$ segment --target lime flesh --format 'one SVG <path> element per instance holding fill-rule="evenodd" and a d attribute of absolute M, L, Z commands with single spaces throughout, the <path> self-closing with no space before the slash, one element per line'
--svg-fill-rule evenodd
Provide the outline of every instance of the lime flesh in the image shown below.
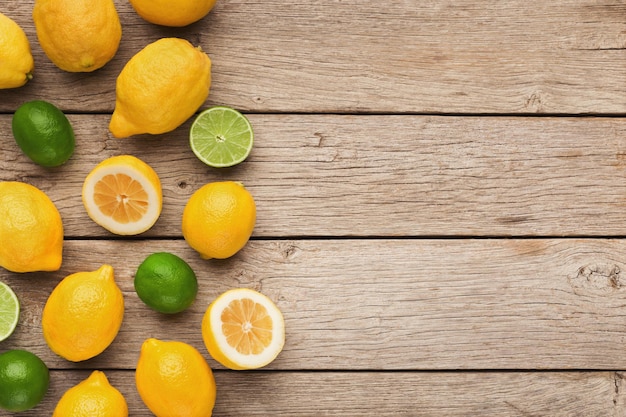
<path fill-rule="evenodd" d="M 236 110 L 225 106 L 216 106 L 205 110 L 199 114 L 192 124 L 190 132 L 190 145 L 195 155 L 206 164 L 213 167 L 229 167 L 238 164 L 247 158 L 253 146 L 253 130 L 247 118 Z"/>
<path fill-rule="evenodd" d="M 20 305 L 17 297 L 10 287 L 6 284 L 0 281 L 0 341 L 7 339 L 14 331 L 18 322 L 20 311 Z"/>

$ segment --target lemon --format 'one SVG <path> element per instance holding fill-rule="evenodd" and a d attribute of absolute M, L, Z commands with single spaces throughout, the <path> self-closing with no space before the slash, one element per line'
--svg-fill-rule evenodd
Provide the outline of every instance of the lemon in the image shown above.
<path fill-rule="evenodd" d="M 188 25 L 201 19 L 209 13 L 216 3 L 216 0 L 130 0 L 131 5 L 140 16 L 147 21 L 156 24 L 167 26 L 179 27 Z"/>
<path fill-rule="evenodd" d="M 38 405 L 47 393 L 49 385 L 49 370 L 43 361 L 36 355 L 28 351 L 15 349 L 0 354 L 0 408 L 14 412 L 19 412 L 31 409 Z"/>
<path fill-rule="evenodd" d="M 151 338 L 144 341 L 142 345 L 135 375 L 136 386 L 142 400 L 154 415 L 158 417 L 211 417 L 216 397 L 216 387 L 213 373 L 203 356 L 192 346 L 183 342 L 175 341 L 164 341 Z"/>
<path fill-rule="evenodd" d="M 160 216 L 162 205 L 162 191 L 160 179 L 155 171 L 145 162 L 131 155 L 119 155 L 108 158 L 101 162 L 89 173 L 84 182 L 82 190 L 82 198 L 84 206 L 90 218 L 98 224 L 113 233 L 120 235 L 134 235 L 144 232 L 153 226 Z"/>
<path fill-rule="evenodd" d="M 76 362 L 86 360 L 96 356 L 103 352 L 114 340 L 122 323 L 124 312 L 124 302 L 122 293 L 115 282 L 113 268 L 109 265 L 104 265 L 95 271 L 74 273 L 64 278 L 55 288 L 50 295 L 44 307 L 42 315 L 42 326 L 44 339 L 53 352 L 70 361 Z"/>
<path fill-rule="evenodd" d="M 140 299 L 151 308 L 162 313 L 176 313 L 181 312 L 191 306 L 197 296 L 198 286 L 196 275 L 190 266 L 181 258 L 171 253 L 166 252 L 152 253 L 141 263 L 136 272 L 134 280 L 134 287 Z"/>
<path fill-rule="evenodd" d="M 206 184 L 192 194 L 185 206 L 182 218 L 182 231 L 185 241 L 205 259 L 215 258 L 222 259 L 232 256 L 244 247 L 251 235 L 256 221 L 256 206 L 252 196 L 241 183 L 230 181 L 214 182 Z"/>
<path fill-rule="evenodd" d="M 34 62 L 29 41 L 22 28 L 15 21 L 0 12 L 0 63 L 0 89 L 6 89 L 19 87 L 24 85 L 31 79 L 34 68 Z"/>
<path fill-rule="evenodd" d="M 53 104 L 42 100 L 35 100 L 23 104 L 17 109 L 12 118 L 12 131 L 17 144 L 24 153 L 34 162 L 45 167 L 55 167 L 64 164 L 73 154 L 75 146 L 75 138 L 73 128 L 64 113 Z"/>
<path fill-rule="evenodd" d="M 32 185 L 21 182 L 0 182 L 0 243 L 0 265 L 6 269 L 13 272 L 56 271 L 60 268 L 62 260 L 63 242 L 63 227 L 61 217 L 55 205 L 45 193 Z"/>
<path fill-rule="evenodd" d="M 192 116 L 208 97 L 211 80 L 211 62 L 207 54 L 187 41 L 179 38 L 162 38 L 148 45 L 129 60 L 120 73 L 116 82 L 116 99 L 115 108 L 110 121 L 109 128 L 114 137 L 121 138 L 139 134 L 160 134 L 174 130 Z"/>
<path fill-rule="evenodd" d="M 276 305 L 266 296 L 254 290 L 245 288 L 236 288 L 223 293 L 210 304 L 206 311 L 202 321 L 202 334 L 204 342 L 211 356 L 222 365 L 235 370 L 254 369 L 265 366 L 274 360 L 282 350 L 285 340 L 285 329 L 283 315 Z"/>
<path fill-rule="evenodd" d="M 128 417 L 128 408 L 126 400 L 120 392 L 110 384 L 105 374 L 101 371 L 96 370 L 91 373 L 89 377 L 66 391 L 57 404 L 52 417 Z"/>
<path fill-rule="evenodd" d="M 70 72 L 89 72 L 94 71 L 102 67 L 114 57 L 120 44 L 122 32 L 121 25 L 113 0 L 35 0 L 32 16 L 35 24 L 36 32 L 41 47 L 50 60 L 61 69 Z"/>
<path fill-rule="evenodd" d="M 0 342 L 8 338 L 14 331 L 18 323 L 20 312 L 20 304 L 18 299 L 11 287 L 0 281 Z"/>

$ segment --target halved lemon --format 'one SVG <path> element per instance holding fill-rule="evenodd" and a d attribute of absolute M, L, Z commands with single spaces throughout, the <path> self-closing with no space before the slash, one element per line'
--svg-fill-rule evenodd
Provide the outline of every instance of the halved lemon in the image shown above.
<path fill-rule="evenodd" d="M 162 190 L 159 178 L 155 171 L 146 163 L 131 155 L 120 155 L 106 159 L 99 164 L 89 173 L 84 182 L 82 192 L 83 203 L 90 218 L 95 222 L 112 233 L 120 235 L 134 235 L 144 232 L 152 227 L 159 217 L 162 209 Z"/>
<path fill-rule="evenodd" d="M 222 294 L 210 304 L 205 313 L 202 323 L 202 334 L 204 342 L 211 356 L 217 361 L 228 368 L 236 370 L 254 369 L 262 367 L 273 361 L 282 350 L 285 340 L 285 327 L 282 313 L 274 303 L 266 296 L 254 290 L 245 288 L 238 288 L 226 292 Z"/>

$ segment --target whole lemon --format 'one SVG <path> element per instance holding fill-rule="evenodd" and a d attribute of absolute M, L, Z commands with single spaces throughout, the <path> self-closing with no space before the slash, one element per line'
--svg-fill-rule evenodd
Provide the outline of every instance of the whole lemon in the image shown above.
<path fill-rule="evenodd" d="M 32 78 L 32 74 L 34 67 L 34 62 L 31 51 L 30 44 L 22 28 L 14 21 L 0 12 L 0 63 L 0 89 L 6 89 L 19 87 L 24 85 Z"/>
<path fill-rule="evenodd" d="M 112 342 L 116 337 L 121 325 L 124 313 L 124 302 L 122 293 L 115 282 L 113 268 L 109 265 L 104 265 L 95 271 L 74 273 L 64 278 L 55 288 L 50 295 L 44 307 L 42 315 L 42 326 L 44 339 L 53 352 L 70 361 L 76 362 L 86 360 L 96 356 L 103 352 Z"/>
<path fill-rule="evenodd" d="M 139 134 L 160 134 L 174 130 L 192 116 L 197 109 L 203 104 L 208 96 L 211 83 L 211 61 L 207 54 L 187 41 L 179 38 L 162 38 L 148 45 L 132 57 L 123 68 L 116 81 L 116 101 L 109 128 L 114 137 L 121 138 Z"/>
<path fill-rule="evenodd" d="M 244 247 L 251 235 L 256 221 L 256 205 L 252 196 L 241 183 L 230 181 L 208 183 L 196 191 L 189 199 L 184 209 L 182 219 L 182 233 L 187 243 L 205 259 L 215 258 L 222 259 L 232 256 Z"/>
<path fill-rule="evenodd" d="M 167 26 L 179 27 L 188 25 L 201 19 L 209 13 L 216 3 L 216 0 L 130 0 L 131 5 L 140 16 L 147 21 L 155 24 Z"/>
<path fill-rule="evenodd" d="M 122 32 L 121 25 L 113 0 L 35 0 L 33 15 L 37 36 L 41 47 L 51 61 L 61 69 L 70 72 L 89 72 L 94 71 L 102 67 L 114 57 L 120 44 Z"/>
<path fill-rule="evenodd" d="M 61 217 L 55 205 L 45 193 L 32 185 L 21 182 L 0 182 L 0 265 L 6 269 L 13 272 L 56 271 L 60 268 L 62 260 L 63 242 L 63 227 Z"/>
<path fill-rule="evenodd" d="M 66 391 L 57 404 L 52 417 L 128 417 L 128 408 L 126 400 L 120 392 L 110 384 L 105 374 L 101 371 L 96 370 L 91 373 L 89 377 Z"/>
<path fill-rule="evenodd" d="M 65 163 L 73 154 L 75 147 L 75 136 L 71 124 L 63 112 L 53 104 L 42 100 L 34 100 L 22 104 L 15 112 L 12 119 L 12 131 L 17 144 L 24 153 L 34 162 L 45 167 L 56 167 Z"/>
<path fill-rule="evenodd" d="M 213 374 L 207 362 L 197 349 L 187 343 L 176 341 L 165 341 L 151 338 L 144 341 L 142 345 L 135 375 L 136 387 L 145 405 L 158 417 L 210 417 L 215 403 L 216 395 L 216 387 Z"/>

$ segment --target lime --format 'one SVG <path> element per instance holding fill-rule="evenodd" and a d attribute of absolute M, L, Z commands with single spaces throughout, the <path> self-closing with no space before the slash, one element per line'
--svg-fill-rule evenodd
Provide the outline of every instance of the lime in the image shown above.
<path fill-rule="evenodd" d="M 12 121 L 12 131 L 17 144 L 24 153 L 34 162 L 45 167 L 54 167 L 59 166 L 66 162 L 74 152 L 75 144 L 75 137 L 71 124 L 63 112 L 51 103 L 41 100 L 35 100 L 22 104 L 14 113 Z"/>
<path fill-rule="evenodd" d="M 253 130 L 247 118 L 236 110 L 225 106 L 216 106 L 205 110 L 199 114 L 192 124 L 190 132 L 190 144 L 193 151 L 198 158 L 206 164 L 213 167 L 228 167 L 238 164 L 247 158 L 253 146 Z"/>
<path fill-rule="evenodd" d="M 28 410 L 39 404 L 47 392 L 49 384 L 49 370 L 43 361 L 37 356 L 30 352 L 22 350 L 10 350 L 0 355 L 0 407 L 13 412 L 18 412 Z"/>
<path fill-rule="evenodd" d="M 18 299 L 12 289 L 6 284 L 0 281 L 0 341 L 2 341 L 9 337 L 14 331 L 18 322 L 20 311 L 20 307 Z"/>
<path fill-rule="evenodd" d="M 198 289 L 197 278 L 191 267 L 182 258 L 167 252 L 159 252 L 150 255 L 139 265 L 134 280 L 134 287 L 140 299 L 151 308 L 162 313 L 178 313 L 188 308 L 195 300 Z"/>

